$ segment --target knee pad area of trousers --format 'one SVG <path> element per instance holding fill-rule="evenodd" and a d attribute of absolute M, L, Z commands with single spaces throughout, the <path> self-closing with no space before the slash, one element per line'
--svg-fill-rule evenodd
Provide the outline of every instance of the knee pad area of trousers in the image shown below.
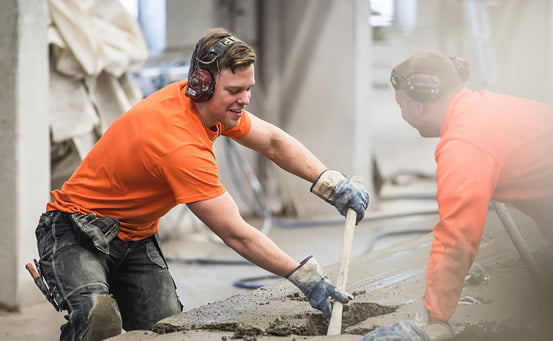
<path fill-rule="evenodd" d="M 122 330 L 122 322 L 121 315 L 116 302 L 111 295 L 97 295 L 92 297 L 92 308 L 90 311 L 87 322 L 87 328 L 83 336 L 83 341 L 92 341 L 101 340 L 121 334 Z"/>

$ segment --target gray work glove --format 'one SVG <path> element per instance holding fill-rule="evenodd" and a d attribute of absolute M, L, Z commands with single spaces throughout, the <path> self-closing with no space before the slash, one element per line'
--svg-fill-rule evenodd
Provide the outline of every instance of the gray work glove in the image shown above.
<path fill-rule="evenodd" d="M 332 313 L 332 306 L 330 300 L 332 298 L 344 304 L 348 303 L 352 296 L 341 292 L 333 285 L 332 285 L 325 275 L 323 275 L 321 267 L 315 259 L 311 255 L 301 262 L 299 266 L 285 277 L 289 280 L 301 290 L 307 298 L 311 306 L 312 307 L 321 311 L 326 317 L 330 317 Z"/>
<path fill-rule="evenodd" d="M 414 321 L 407 320 L 405 321 L 400 321 L 390 326 L 380 327 L 363 336 L 363 341 L 428 341 L 449 340 L 454 337 L 454 332 L 447 322 L 430 322 L 426 324 L 421 324 Z"/>
<path fill-rule="evenodd" d="M 318 196 L 332 205 L 336 207 L 339 213 L 345 216 L 349 207 L 357 213 L 357 224 L 362 220 L 369 201 L 369 194 L 362 183 L 355 182 L 351 179 L 347 177 L 339 171 L 329 169 L 322 172 L 311 187 L 311 192 Z"/>

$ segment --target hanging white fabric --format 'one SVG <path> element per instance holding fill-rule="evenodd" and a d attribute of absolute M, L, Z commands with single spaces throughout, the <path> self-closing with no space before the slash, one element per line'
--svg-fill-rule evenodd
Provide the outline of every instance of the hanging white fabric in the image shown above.
<path fill-rule="evenodd" d="M 49 32 L 50 62 L 50 123 L 53 141 L 60 142 L 69 139 L 79 139 L 90 140 L 87 135 L 103 133 L 111 123 L 116 118 L 127 110 L 142 97 L 139 89 L 128 80 L 127 73 L 140 69 L 148 56 L 147 47 L 137 21 L 121 4 L 118 0 L 49 0 L 50 21 Z"/>

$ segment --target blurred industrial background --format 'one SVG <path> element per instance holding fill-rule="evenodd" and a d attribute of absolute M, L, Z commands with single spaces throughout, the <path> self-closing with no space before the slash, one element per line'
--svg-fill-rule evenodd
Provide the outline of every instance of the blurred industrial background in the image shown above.
<path fill-rule="evenodd" d="M 402 120 L 388 80 L 392 67 L 415 51 L 432 49 L 469 59 L 472 72 L 468 86 L 476 90 L 487 88 L 500 92 L 552 103 L 553 83 L 553 0 L 145 0 L 2 0 L 0 4 L 0 144 L 1 189 L 0 222 L 0 310 L 18 310 L 40 298 L 24 269 L 24 264 L 36 256 L 34 230 L 38 218 L 49 198 L 49 191 L 60 186 L 111 122 L 138 100 L 170 82 L 186 78 L 189 59 L 196 41 L 211 27 L 226 27 L 257 50 L 256 85 L 248 110 L 279 126 L 300 140 L 330 167 L 363 177 L 373 196 L 369 210 L 379 211 L 379 201 L 387 199 L 381 190 L 386 183 L 407 181 L 411 178 L 433 179 L 434 173 L 433 151 L 436 140 L 422 138 Z M 222 181 L 237 199 L 244 215 L 262 219 L 261 228 L 270 228 L 270 217 L 292 218 L 303 221 L 319 221 L 338 218 L 334 208 L 323 204 L 309 192 L 309 184 L 282 171 L 263 159 L 223 140 L 216 144 Z M 162 220 L 162 237 L 168 238 L 179 229 L 196 229 L 197 223 L 184 208 L 178 208 Z"/>

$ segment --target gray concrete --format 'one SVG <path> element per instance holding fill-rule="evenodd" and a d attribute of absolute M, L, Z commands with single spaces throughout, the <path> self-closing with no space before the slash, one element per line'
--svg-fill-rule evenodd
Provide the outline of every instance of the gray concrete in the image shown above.
<path fill-rule="evenodd" d="M 35 257 L 34 229 L 48 197 L 49 183 L 48 88 L 47 21 L 47 3 L 41 0 L 8 0 L 0 2 L 0 73 L 3 77 L 0 81 L 0 100 L 2 111 L 0 118 L 0 159 L 2 198 L 0 206 L 0 215 L 2 219 L 0 226 L 0 267 L 2 271 L 0 278 L 0 308 L 8 309 L 18 309 L 21 305 L 37 299 L 37 295 L 22 295 L 26 288 L 33 285 L 24 269 L 24 265 Z"/>

